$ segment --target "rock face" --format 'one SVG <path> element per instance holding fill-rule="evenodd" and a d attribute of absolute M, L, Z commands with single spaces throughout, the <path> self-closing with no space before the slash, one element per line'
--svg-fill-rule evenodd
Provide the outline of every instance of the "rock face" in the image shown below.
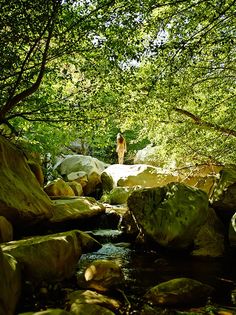
<path fill-rule="evenodd" d="M 20 271 L 19 264 L 15 259 L 15 258 L 8 254 L 2 252 L 1 247 L 0 248 L 0 280 L 1 278 L 0 285 L 0 314 L 9 315 L 14 315 L 16 306 L 21 292 L 21 275 Z"/>
<path fill-rule="evenodd" d="M 167 247 L 175 249 L 188 248 L 192 243 L 200 228 L 206 221 L 208 214 L 208 198 L 206 193 L 198 189 L 190 187 L 180 183 L 171 183 L 167 185 L 159 188 L 149 188 L 137 190 L 132 193 L 128 199 L 128 207 L 135 218 L 143 233 L 161 245 Z"/>
<path fill-rule="evenodd" d="M 164 170 L 153 166 L 140 164 L 134 165 L 126 165 L 114 164 L 105 169 L 101 176 L 103 187 L 105 191 L 109 191 L 117 186 L 126 187 L 140 186 L 145 187 L 157 187 L 162 186 L 168 183 L 173 181 L 177 181 L 178 179 L 177 175 L 168 173 Z"/>
<path fill-rule="evenodd" d="M 95 192 L 97 185 L 101 183 L 101 174 L 108 165 L 102 162 L 97 159 L 90 156 L 78 155 L 67 155 L 56 167 L 60 174 L 68 179 L 72 179 L 76 181 L 75 175 L 78 171 L 78 181 L 81 176 L 81 172 L 88 174 L 87 175 L 87 182 L 83 189 L 85 195 L 90 195 Z M 73 174 L 73 176 L 70 175 Z"/>
<path fill-rule="evenodd" d="M 146 293 L 144 297 L 150 302 L 155 305 L 164 305 L 168 306 L 175 305 L 197 304 L 202 303 L 206 303 L 208 297 L 212 295 L 214 290 L 211 286 L 207 285 L 193 279 L 185 278 L 178 278 L 165 282 L 164 282 L 152 288 Z"/>
<path fill-rule="evenodd" d="M 100 244 L 87 234 L 77 230 L 72 230 L 74 231 L 60 233 L 44 236 L 39 236 L 12 242 L 6 243 L 1 246 L 4 253 L 9 253 L 21 264 L 24 276 L 32 281 L 45 281 L 49 282 L 58 281 L 71 277 L 75 271 L 75 268 L 79 258 L 85 252 L 91 250 L 100 248 Z"/>
<path fill-rule="evenodd" d="M 41 188 L 39 183 L 30 169 L 22 152 L 13 145 L 0 136 L 0 214 L 8 219 L 13 225 L 16 224 L 20 226 L 29 225 L 45 218 L 51 217 L 52 206 L 52 202 L 46 194 Z"/>

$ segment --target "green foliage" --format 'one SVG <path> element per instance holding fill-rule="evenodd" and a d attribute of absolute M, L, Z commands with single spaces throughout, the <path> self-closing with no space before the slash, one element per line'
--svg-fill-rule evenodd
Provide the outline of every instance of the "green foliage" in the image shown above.
<path fill-rule="evenodd" d="M 19 140 L 25 139 L 32 149 L 43 153 L 50 152 L 54 155 L 59 154 L 71 141 L 82 138 L 89 146 L 93 155 L 107 162 L 114 163 L 117 159 L 115 149 L 117 132 L 121 131 L 126 137 L 128 148 L 125 163 L 132 163 L 136 151 L 151 143 L 158 145 L 160 164 L 165 165 L 176 159 L 177 164 L 206 162 L 229 163 L 236 163 L 235 96 L 235 4 L 233 0 L 192 1 L 154 1 L 150 0 L 136 1 L 74 1 L 46 0 L 35 1 L 1 0 L 1 33 L 0 46 L 2 53 L 0 63 L 1 68 L 0 91 L 0 123 L 7 123 L 12 130 L 17 131 Z"/>

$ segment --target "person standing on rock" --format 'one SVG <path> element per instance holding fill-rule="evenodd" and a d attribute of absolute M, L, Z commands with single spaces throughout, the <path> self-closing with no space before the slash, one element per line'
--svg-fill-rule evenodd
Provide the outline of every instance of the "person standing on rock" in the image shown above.
<path fill-rule="evenodd" d="M 124 137 L 123 137 L 121 133 L 118 133 L 117 136 L 117 146 L 116 151 L 118 155 L 118 162 L 119 164 L 123 164 L 124 162 L 124 155 L 127 151 L 126 141 Z"/>

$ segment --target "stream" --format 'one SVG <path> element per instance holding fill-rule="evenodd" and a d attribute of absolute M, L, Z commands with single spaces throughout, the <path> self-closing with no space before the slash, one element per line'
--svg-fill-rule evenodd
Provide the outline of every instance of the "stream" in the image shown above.
<path fill-rule="evenodd" d="M 96 252 L 88 253 L 81 256 L 78 267 L 78 273 L 82 273 L 88 264 L 97 259 L 106 259 L 116 261 L 122 268 L 125 278 L 124 292 L 132 306 L 133 314 L 138 313 L 143 302 L 142 297 L 148 289 L 162 282 L 170 280 L 179 277 L 188 277 L 213 286 L 216 290 L 216 294 L 212 302 L 224 306 L 234 307 L 236 303 L 236 256 L 231 254 L 223 258 L 206 258 L 192 257 L 185 253 L 162 253 L 155 250 L 146 250 L 139 246 L 134 246 L 129 243 L 122 241 L 122 233 L 117 230 L 96 230 L 89 233 L 103 244 L 102 248 Z"/>
<path fill-rule="evenodd" d="M 140 245 L 134 244 L 134 242 L 127 242 L 127 237 L 120 231 L 116 229 L 101 228 L 96 230 L 85 231 L 100 242 L 103 246 L 97 251 L 84 254 L 80 257 L 75 278 L 56 284 L 47 286 L 45 283 L 46 289 L 41 287 L 34 287 L 29 283 L 25 283 L 23 290 L 22 298 L 18 307 L 17 314 L 30 311 L 37 311 L 49 308 L 65 308 L 66 294 L 71 291 L 81 289 L 77 282 L 77 278 L 81 276 L 88 264 L 97 259 L 108 259 L 116 262 L 121 266 L 125 279 L 122 289 L 131 306 L 130 311 L 125 313 L 130 315 L 139 314 L 143 303 L 142 297 L 148 289 L 162 282 L 179 277 L 188 277 L 213 286 L 216 290 L 216 294 L 212 303 L 223 306 L 229 307 L 233 307 L 234 311 L 228 314 L 234 314 L 236 303 L 236 256 L 233 252 L 228 254 L 224 257 L 215 259 L 209 258 L 190 257 L 187 253 L 175 252 L 170 253 L 157 250 L 147 249 Z"/>

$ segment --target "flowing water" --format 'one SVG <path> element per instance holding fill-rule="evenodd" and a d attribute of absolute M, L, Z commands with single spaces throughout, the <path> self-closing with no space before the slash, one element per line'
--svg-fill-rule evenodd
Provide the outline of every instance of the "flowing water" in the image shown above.
<path fill-rule="evenodd" d="M 100 241 L 103 245 L 101 249 L 95 252 L 84 254 L 80 259 L 78 267 L 78 273 L 83 272 L 85 267 L 94 260 L 99 259 L 106 259 L 116 261 L 122 268 L 125 278 L 124 291 L 134 308 L 138 308 L 142 302 L 142 297 L 148 289 L 162 282 L 179 277 L 186 277 L 194 279 L 213 286 L 216 290 L 216 294 L 212 302 L 220 305 L 231 306 L 235 306 L 234 290 L 236 287 L 236 257 L 231 254 L 226 257 L 217 259 L 192 257 L 184 253 L 163 253 L 152 250 L 146 250 L 139 246 L 132 246 L 131 244 L 123 242 L 122 233 L 116 230 L 99 230 L 92 232 L 92 236 Z"/>
<path fill-rule="evenodd" d="M 23 295 L 22 299 L 18 308 L 18 312 L 34 311 L 51 307 L 53 308 L 58 307 L 64 308 L 66 295 L 66 292 L 80 289 L 76 279 L 82 275 L 86 267 L 93 261 L 97 259 L 106 259 L 116 261 L 121 267 L 123 271 L 125 279 L 122 289 L 131 306 L 131 311 L 124 314 L 140 314 L 140 309 L 143 303 L 142 297 L 148 289 L 162 282 L 179 277 L 188 277 L 213 286 L 216 290 L 216 294 L 212 302 L 218 305 L 222 305 L 235 308 L 233 312 L 227 314 L 236 314 L 236 255 L 230 254 L 222 258 L 201 258 L 193 257 L 181 252 L 169 253 L 156 250 L 146 249 L 140 245 L 134 245 L 134 242 L 127 242 L 127 237 L 120 231 L 116 229 L 99 229 L 87 232 L 100 242 L 102 246 L 98 251 L 85 254 L 82 255 L 78 263 L 76 278 L 67 281 L 47 287 L 47 294 L 43 294 L 40 287 L 34 287 L 29 283 L 24 286 Z"/>

